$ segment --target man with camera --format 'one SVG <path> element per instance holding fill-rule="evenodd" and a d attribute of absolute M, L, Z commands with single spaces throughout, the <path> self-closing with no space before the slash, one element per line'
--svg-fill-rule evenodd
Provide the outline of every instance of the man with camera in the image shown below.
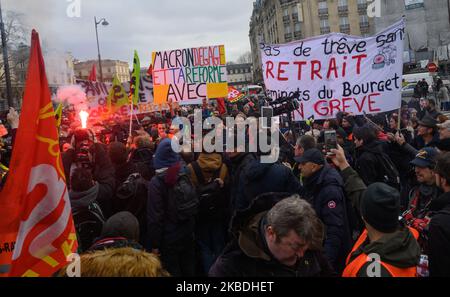
<path fill-rule="evenodd" d="M 92 131 L 85 129 L 77 129 L 72 137 L 71 146 L 66 152 L 62 154 L 62 158 L 64 169 L 70 192 L 69 194 L 72 204 L 77 200 L 81 200 L 87 195 L 95 196 L 95 201 L 97 201 L 103 213 L 106 218 L 112 214 L 111 199 L 113 195 L 115 184 L 114 169 L 108 155 L 105 145 L 97 142 Z M 91 174 L 93 180 L 89 182 L 83 182 L 81 189 L 73 189 L 72 184 L 81 184 L 73 178 L 81 175 L 73 176 L 76 169 L 83 169 Z"/>

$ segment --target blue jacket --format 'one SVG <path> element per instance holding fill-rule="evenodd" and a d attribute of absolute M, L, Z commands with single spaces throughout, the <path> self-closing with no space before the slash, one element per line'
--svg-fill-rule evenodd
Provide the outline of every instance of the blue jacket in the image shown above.
<path fill-rule="evenodd" d="M 345 260 L 351 248 L 351 241 L 346 206 L 346 198 L 344 192 L 344 183 L 339 173 L 333 168 L 328 165 L 326 165 L 310 178 L 304 179 L 305 197 L 313 206 L 318 216 L 326 226 L 326 238 L 324 244 L 325 254 L 338 273 L 345 267 Z"/>

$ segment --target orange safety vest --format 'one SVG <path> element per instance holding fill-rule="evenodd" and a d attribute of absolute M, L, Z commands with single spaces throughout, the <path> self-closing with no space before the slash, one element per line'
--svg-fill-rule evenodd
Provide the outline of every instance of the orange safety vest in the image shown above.
<path fill-rule="evenodd" d="M 370 260 L 366 254 L 362 254 L 350 262 L 351 257 L 354 252 L 366 241 L 367 237 L 367 230 L 364 231 L 359 238 L 348 257 L 347 256 L 346 267 L 342 276 L 345 277 L 357 277 L 358 273 L 363 266 Z M 416 277 L 416 273 L 417 269 L 416 266 L 411 267 L 407 268 L 399 268 L 383 262 L 381 260 L 381 265 L 394 277 Z M 418 231 L 412 228 L 408 227 L 411 232 L 417 241 L 419 235 Z"/>

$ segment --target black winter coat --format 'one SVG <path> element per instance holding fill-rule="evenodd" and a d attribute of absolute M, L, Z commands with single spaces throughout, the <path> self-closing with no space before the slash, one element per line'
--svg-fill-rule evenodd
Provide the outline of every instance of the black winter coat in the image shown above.
<path fill-rule="evenodd" d="M 153 177 L 149 184 L 148 190 L 147 211 L 147 236 L 146 241 L 148 250 L 155 249 L 159 249 L 163 246 L 168 246 L 177 245 L 177 242 L 181 241 L 193 235 L 194 230 L 195 223 L 193 218 L 187 221 L 178 222 L 177 218 L 175 201 L 169 199 L 168 189 L 175 185 L 176 179 L 180 170 L 186 170 L 186 168 L 176 169 L 176 165 L 164 171 L 159 173 Z M 170 179 L 174 181 L 172 185 Z"/>
<path fill-rule="evenodd" d="M 250 153 L 245 153 L 239 155 L 232 159 L 229 167 L 230 169 L 230 205 L 232 213 L 236 208 L 236 202 L 242 190 L 243 184 L 242 182 L 245 175 L 246 176 L 249 170 L 249 166 L 253 161 L 257 159 L 255 155 Z"/>
<path fill-rule="evenodd" d="M 236 208 L 239 210 L 248 208 L 254 198 L 261 194 L 272 192 L 284 192 L 292 194 L 301 194 L 302 188 L 299 180 L 297 179 L 289 168 L 279 163 L 267 164 L 262 163 L 258 160 L 253 160 L 246 168 L 246 170 L 241 173 L 241 178 L 236 199 Z"/>
<path fill-rule="evenodd" d="M 343 270 L 346 258 L 351 248 L 351 238 L 347 214 L 347 203 L 344 191 L 344 185 L 341 175 L 333 168 L 327 165 L 311 177 L 305 180 L 304 184 L 306 192 L 304 196 L 311 204 L 314 208 L 318 216 L 326 226 L 326 238 L 324 244 L 325 253 L 333 267 L 338 271 Z"/>
<path fill-rule="evenodd" d="M 386 175 L 385 170 L 380 163 L 380 155 L 383 154 L 388 157 L 383 150 L 383 143 L 376 141 L 369 144 L 364 144 L 363 146 L 356 149 L 356 156 L 355 169 L 366 185 L 378 182 L 385 182 L 384 176 Z"/>
<path fill-rule="evenodd" d="M 450 248 L 450 191 L 442 195 L 431 204 L 430 208 L 436 212 L 432 217 L 429 227 L 429 249 L 430 253 L 429 257 L 430 277 L 450 277 L 450 256 L 449 252 Z"/>

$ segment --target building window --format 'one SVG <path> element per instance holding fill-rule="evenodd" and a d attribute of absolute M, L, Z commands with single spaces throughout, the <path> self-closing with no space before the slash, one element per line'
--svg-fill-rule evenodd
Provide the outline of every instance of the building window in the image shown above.
<path fill-rule="evenodd" d="M 327 9 L 328 7 L 327 6 L 327 2 L 325 1 L 321 2 L 319 2 L 319 10 L 323 9 Z"/>
<path fill-rule="evenodd" d="M 341 17 L 340 20 L 340 25 L 343 26 L 349 25 L 349 22 L 348 17 Z"/>
<path fill-rule="evenodd" d="M 329 23 L 327 19 L 323 19 L 325 20 L 320 20 L 320 27 L 323 28 L 327 28 L 329 27 Z"/>
<path fill-rule="evenodd" d="M 286 25 L 285 28 L 285 34 L 287 34 L 291 33 L 291 26 L 290 25 Z"/>
<path fill-rule="evenodd" d="M 367 24 L 369 23 L 369 19 L 367 15 L 360 15 L 360 24 Z"/>
<path fill-rule="evenodd" d="M 289 16 L 289 9 L 288 8 L 284 8 L 283 12 L 283 16 L 286 16 L 284 17 Z"/>
<path fill-rule="evenodd" d="M 347 7 L 348 5 L 348 1 L 346 0 L 339 0 L 338 3 L 338 7 Z"/>
<path fill-rule="evenodd" d="M 297 32 L 301 31 L 301 24 L 299 23 L 297 23 L 293 26 L 295 27 L 295 32 Z"/>
<path fill-rule="evenodd" d="M 358 4 L 363 4 L 363 5 L 367 3 L 367 1 L 365 0 L 358 0 L 357 3 Z"/>

